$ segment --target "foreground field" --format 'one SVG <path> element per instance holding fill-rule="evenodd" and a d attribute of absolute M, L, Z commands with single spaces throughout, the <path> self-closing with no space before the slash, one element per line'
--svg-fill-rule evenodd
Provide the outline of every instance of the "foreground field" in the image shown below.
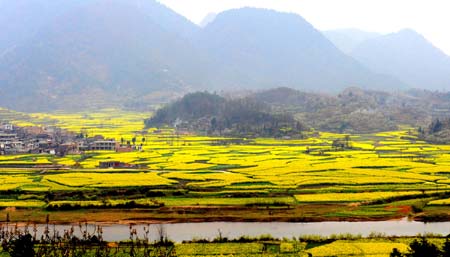
<path fill-rule="evenodd" d="M 408 244 L 414 240 L 413 238 L 406 238 L 384 239 L 379 238 L 377 239 L 356 239 L 350 240 L 346 239 L 338 240 L 325 240 L 316 242 L 313 240 L 306 242 L 302 240 L 298 241 L 287 240 L 279 242 L 273 243 L 272 248 L 267 247 L 267 251 L 263 248 L 265 243 L 260 242 L 248 243 L 220 243 L 198 244 L 193 243 L 177 245 L 176 252 L 181 256 L 221 256 L 225 255 L 240 256 L 309 256 L 309 254 L 315 257 L 340 256 L 340 257 L 351 256 L 388 257 L 391 252 L 395 248 L 404 253 L 408 251 Z M 441 247 L 444 243 L 446 239 L 440 238 L 436 238 L 431 241 Z"/>
<path fill-rule="evenodd" d="M 345 257 L 349 256 L 358 257 L 389 257 L 395 247 L 400 253 L 406 253 L 410 251 L 410 242 L 421 239 L 409 237 L 407 238 L 385 238 L 381 237 L 371 238 L 355 238 L 337 237 L 331 238 L 309 237 L 279 240 L 267 236 L 262 238 L 248 238 L 244 237 L 233 241 L 229 241 L 225 238 L 217 238 L 213 242 L 207 241 L 201 241 L 185 242 L 173 245 L 163 246 L 138 243 L 135 238 L 133 241 L 115 242 L 108 243 L 102 248 L 98 246 L 88 247 L 76 247 L 68 248 L 65 254 L 72 253 L 78 253 L 72 256 L 137 256 L 155 256 L 188 257 L 201 256 L 205 257 L 220 256 L 236 256 L 240 257 L 257 256 L 271 256 L 324 257 L 334 256 Z M 426 240 L 439 248 L 443 250 L 446 239 L 441 237 L 434 237 Z M 56 247 L 49 245 L 45 253 L 52 253 L 52 256 L 66 256 Z M 42 245 L 37 244 L 34 246 L 36 254 L 42 252 Z M 4 250 L 0 250 L 0 256 L 12 256 Z"/>
<path fill-rule="evenodd" d="M 136 142 L 143 145 L 143 151 L 124 153 L 103 151 L 58 157 L 51 155 L 26 155 L 0 156 L 0 206 L 5 208 L 3 214 L 14 211 L 11 219 L 43 221 L 49 212 L 52 216 L 52 220 L 64 222 L 85 219 L 95 221 L 116 221 L 132 219 L 145 220 L 281 220 L 299 221 L 322 220 L 379 220 L 409 216 L 425 220 L 450 220 L 449 204 L 450 190 L 450 145 L 433 145 L 417 140 L 413 129 L 407 128 L 397 131 L 366 135 L 347 135 L 318 132 L 308 132 L 308 139 L 300 140 L 259 138 L 252 139 L 215 138 L 173 133 L 171 129 L 143 129 L 143 119 L 151 114 L 108 110 L 91 113 L 24 114 L 1 110 L 1 119 L 13 121 L 16 125 L 54 125 L 91 136 L 100 135 L 110 138 L 129 140 L 136 137 Z M 101 161 L 118 161 L 139 165 L 140 169 L 98 169 Z M 350 147 L 341 148 L 332 142 L 347 140 Z M 97 215 L 98 209 L 103 209 L 103 215 Z"/>

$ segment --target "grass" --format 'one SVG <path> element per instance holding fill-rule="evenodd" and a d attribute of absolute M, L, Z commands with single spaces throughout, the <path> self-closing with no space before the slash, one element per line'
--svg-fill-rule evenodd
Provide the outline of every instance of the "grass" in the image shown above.
<path fill-rule="evenodd" d="M 223 206 L 221 205 L 228 206 L 251 205 L 258 206 L 291 205 L 295 204 L 295 200 L 291 197 L 280 197 L 268 198 L 270 197 L 260 198 L 255 197 L 247 198 L 239 198 L 235 197 L 231 198 L 215 198 L 210 197 L 206 198 L 156 198 L 156 200 L 163 203 L 167 206 Z"/>

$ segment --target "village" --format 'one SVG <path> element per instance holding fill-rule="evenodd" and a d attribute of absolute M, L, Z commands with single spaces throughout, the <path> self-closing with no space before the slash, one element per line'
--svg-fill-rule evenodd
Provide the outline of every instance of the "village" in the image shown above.
<path fill-rule="evenodd" d="M 114 139 L 105 138 L 101 135 L 97 135 L 90 137 L 82 133 L 78 134 L 53 126 L 33 126 L 21 127 L 8 123 L 0 123 L 0 155 L 29 154 L 47 154 L 60 156 L 64 156 L 70 154 L 82 154 L 87 151 L 108 151 L 125 152 L 138 151 L 142 150 L 142 145 L 131 144 L 133 142 L 121 140 L 119 143 Z"/>

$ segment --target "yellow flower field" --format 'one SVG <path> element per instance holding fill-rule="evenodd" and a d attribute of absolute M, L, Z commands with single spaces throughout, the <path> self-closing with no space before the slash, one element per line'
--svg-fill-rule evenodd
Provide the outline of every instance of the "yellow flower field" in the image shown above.
<path fill-rule="evenodd" d="M 150 117 L 151 113 L 141 113 L 110 109 L 95 112 L 26 114 L 15 112 L 7 112 L 7 118 L 15 124 L 23 126 L 37 125 L 41 126 L 54 125 L 78 133 L 83 133 L 89 136 L 102 135 L 106 138 L 130 140 L 135 137 L 138 144 L 143 144 L 143 151 L 120 153 L 108 151 L 99 151 L 61 157 L 49 155 L 28 154 L 0 156 L 0 191 L 15 190 L 19 193 L 39 195 L 46 192 L 77 191 L 97 189 L 142 188 L 142 192 L 155 189 L 192 191 L 183 197 L 185 202 L 210 204 L 212 200 L 220 202 L 219 198 L 243 194 L 254 202 L 274 194 L 278 197 L 286 197 L 301 203 L 328 203 L 369 202 L 406 196 L 419 199 L 426 198 L 430 205 L 437 206 L 447 205 L 450 189 L 450 146 L 429 144 L 416 139 L 410 129 L 391 131 L 369 135 L 350 135 L 352 149 L 335 149 L 332 145 L 333 139 L 344 139 L 348 135 L 322 132 L 308 138 L 291 140 L 267 138 L 245 139 L 239 145 L 227 138 L 176 134 L 173 129 L 144 128 L 144 119 Z M 136 169 L 99 169 L 99 162 L 117 161 L 140 166 Z M 209 194 L 210 200 L 199 201 L 194 197 L 200 194 Z M 45 168 L 49 164 L 57 164 L 63 166 L 59 171 Z M 167 204 L 181 203 L 181 199 L 167 198 Z M 234 202 L 247 202 L 241 199 Z M 233 202 L 227 199 L 222 202 Z"/>
<path fill-rule="evenodd" d="M 319 257 L 334 256 L 371 256 L 369 257 L 381 256 L 388 257 L 393 248 L 397 248 L 400 252 L 406 252 L 409 247 L 405 244 L 401 243 L 369 242 L 353 242 L 355 243 L 337 241 L 330 244 L 313 248 L 306 252 L 313 254 L 311 255 Z"/>

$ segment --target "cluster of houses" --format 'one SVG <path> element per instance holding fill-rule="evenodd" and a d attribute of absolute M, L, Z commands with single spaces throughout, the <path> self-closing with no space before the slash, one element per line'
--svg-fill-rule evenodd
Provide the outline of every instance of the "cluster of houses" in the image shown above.
<path fill-rule="evenodd" d="M 102 136 L 85 137 L 81 134 L 77 134 L 57 127 L 45 127 L 33 126 L 21 127 L 6 123 L 0 123 L 0 155 L 4 155 L 33 153 L 37 154 L 41 153 L 52 154 L 60 156 L 64 156 L 68 154 L 80 154 L 86 151 L 92 151 L 105 150 L 121 152 L 129 152 L 137 150 L 142 150 L 141 146 L 132 145 L 128 142 L 127 144 L 123 144 L 112 139 L 106 139 Z"/>

